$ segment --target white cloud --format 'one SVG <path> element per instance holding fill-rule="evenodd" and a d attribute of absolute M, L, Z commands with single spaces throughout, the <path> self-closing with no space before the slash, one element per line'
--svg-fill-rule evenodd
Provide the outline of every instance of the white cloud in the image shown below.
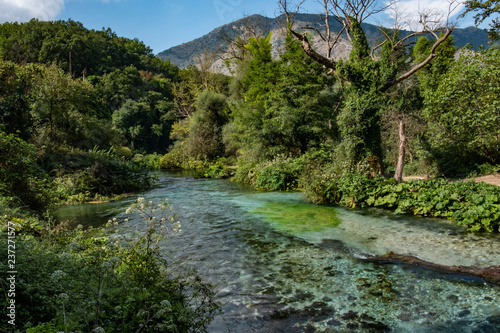
<path fill-rule="evenodd" d="M 60 12 L 64 9 L 64 0 L 0 0 L 0 23 L 17 21 L 18 22 L 23 22 L 28 21 L 33 18 L 37 18 L 41 20 L 54 20 Z"/>
<path fill-rule="evenodd" d="M 445 0 L 400 0 L 400 6 L 405 9 L 409 12 L 413 13 L 417 13 L 425 10 L 436 10 L 442 12 L 448 12 L 449 7 L 450 5 L 449 1 Z M 464 7 L 462 2 L 460 5 L 460 9 Z"/>
<path fill-rule="evenodd" d="M 394 19 L 397 11 L 397 19 L 400 21 L 404 21 L 405 25 L 415 29 L 421 14 L 426 14 L 431 17 L 430 21 L 440 21 L 441 24 L 445 24 L 448 19 L 456 18 L 459 13 L 461 13 L 464 8 L 463 1 L 441 0 L 400 0 L 395 7 L 392 7 L 385 12 Z M 453 10 L 450 16 L 450 9 L 454 9 Z"/>

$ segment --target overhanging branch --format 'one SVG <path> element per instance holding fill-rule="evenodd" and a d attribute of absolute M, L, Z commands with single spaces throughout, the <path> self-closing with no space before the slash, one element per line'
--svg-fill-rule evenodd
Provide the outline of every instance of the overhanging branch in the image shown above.
<path fill-rule="evenodd" d="M 398 84 L 411 76 L 431 62 L 437 55 L 435 52 L 438 46 L 444 42 L 450 35 L 452 31 L 452 28 L 447 28 L 445 34 L 440 38 L 438 38 L 432 47 L 429 56 L 423 61 L 415 66 L 410 70 L 397 78 L 388 82 L 382 87 L 381 91 L 386 91 L 391 87 Z"/>

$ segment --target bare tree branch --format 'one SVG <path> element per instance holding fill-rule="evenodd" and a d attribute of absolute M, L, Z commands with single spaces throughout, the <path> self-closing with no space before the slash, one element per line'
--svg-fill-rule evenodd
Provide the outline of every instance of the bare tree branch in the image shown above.
<path fill-rule="evenodd" d="M 313 49 L 310 42 L 307 37 L 305 33 L 301 34 L 298 33 L 292 30 L 289 31 L 302 43 L 302 48 L 306 54 L 307 55 L 315 61 L 319 63 L 325 67 L 326 68 L 331 69 L 335 72 L 336 62 L 323 56 L 317 52 Z"/>
<path fill-rule="evenodd" d="M 376 50 L 385 44 L 388 40 L 389 39 L 386 39 L 374 47 L 372 49 L 370 53 L 370 58 L 371 56 L 372 60 L 375 60 L 376 59 L 375 54 L 374 54 Z"/>
<path fill-rule="evenodd" d="M 423 61 L 415 66 L 410 70 L 397 78 L 387 83 L 383 86 L 381 90 L 384 91 L 408 78 L 414 74 L 419 70 L 431 62 L 437 55 L 435 52 L 437 47 L 445 41 L 450 35 L 452 31 L 452 28 L 447 28 L 446 33 L 442 37 L 437 39 L 437 40 L 432 47 L 429 56 Z"/>

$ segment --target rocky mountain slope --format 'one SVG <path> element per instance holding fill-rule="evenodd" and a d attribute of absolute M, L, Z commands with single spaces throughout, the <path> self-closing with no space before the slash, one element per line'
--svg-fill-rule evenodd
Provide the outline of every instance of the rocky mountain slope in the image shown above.
<path fill-rule="evenodd" d="M 252 15 L 247 17 L 219 27 L 199 38 L 171 48 L 159 53 L 158 57 L 169 60 L 183 69 L 191 64 L 199 66 L 202 55 L 211 54 L 215 57 L 210 60 L 210 69 L 215 72 L 229 73 L 223 59 L 230 57 L 230 52 L 228 40 L 233 40 L 240 36 L 244 39 L 250 36 L 263 37 L 272 32 L 273 54 L 277 56 L 284 45 L 286 33 L 284 26 L 284 16 L 270 18 L 259 15 Z M 483 30 L 472 27 L 457 29 L 452 33 L 457 47 L 462 47 L 469 43 L 473 43 L 474 47 L 482 45 L 488 46 L 488 41 L 487 33 Z M 378 27 L 371 24 L 363 23 L 362 25 L 370 45 L 376 45 L 383 37 Z M 320 16 L 312 14 L 297 14 L 294 18 L 294 24 L 299 27 L 305 26 L 306 24 L 318 27 Z M 348 56 L 352 46 L 344 35 L 333 57 L 338 58 Z M 332 31 L 340 31 L 341 24 L 331 19 Z M 317 51 L 326 52 L 321 49 L 322 43 L 316 42 Z M 402 31 L 403 35 L 409 34 L 409 31 Z"/>

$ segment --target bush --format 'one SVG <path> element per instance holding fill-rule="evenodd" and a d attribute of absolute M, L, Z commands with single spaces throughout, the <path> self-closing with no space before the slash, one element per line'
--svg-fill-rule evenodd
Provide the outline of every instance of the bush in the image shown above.
<path fill-rule="evenodd" d="M 87 152 L 78 151 L 70 152 L 55 152 L 56 155 L 55 160 L 60 162 L 53 182 L 56 184 L 56 193 L 61 201 L 66 201 L 70 199 L 86 200 L 93 199 L 98 195 L 109 196 L 143 190 L 151 187 L 155 178 L 144 171 L 140 165 L 131 161 L 127 161 L 114 155 L 111 151 L 106 151 L 94 149 Z"/>
<path fill-rule="evenodd" d="M 171 170 L 180 169 L 184 168 L 182 166 L 184 162 L 188 159 L 186 154 L 183 151 L 181 147 L 174 147 L 174 148 L 170 150 L 167 154 L 163 155 L 160 159 L 160 164 L 162 169 Z"/>
<path fill-rule="evenodd" d="M 0 195 L 10 197 L 12 204 L 23 206 L 35 211 L 42 212 L 46 210 L 54 201 L 54 197 L 47 180 L 47 176 L 43 170 L 38 164 L 37 148 L 33 145 L 26 142 L 13 134 L 7 134 L 2 131 L 0 126 Z"/>
<path fill-rule="evenodd" d="M 133 159 L 134 162 L 144 169 L 155 170 L 160 170 L 162 167 L 161 159 L 163 156 L 156 153 L 152 153 L 154 154 L 145 154 L 147 155 L 136 154 Z"/>
<path fill-rule="evenodd" d="M 283 156 L 279 156 L 269 162 L 256 166 L 256 177 L 254 186 L 258 189 L 273 191 L 282 190 L 280 191 L 295 190 L 298 188 L 300 174 L 302 173 L 303 166 L 298 163 L 301 160 L 297 160 L 289 158 L 284 158 Z"/>

